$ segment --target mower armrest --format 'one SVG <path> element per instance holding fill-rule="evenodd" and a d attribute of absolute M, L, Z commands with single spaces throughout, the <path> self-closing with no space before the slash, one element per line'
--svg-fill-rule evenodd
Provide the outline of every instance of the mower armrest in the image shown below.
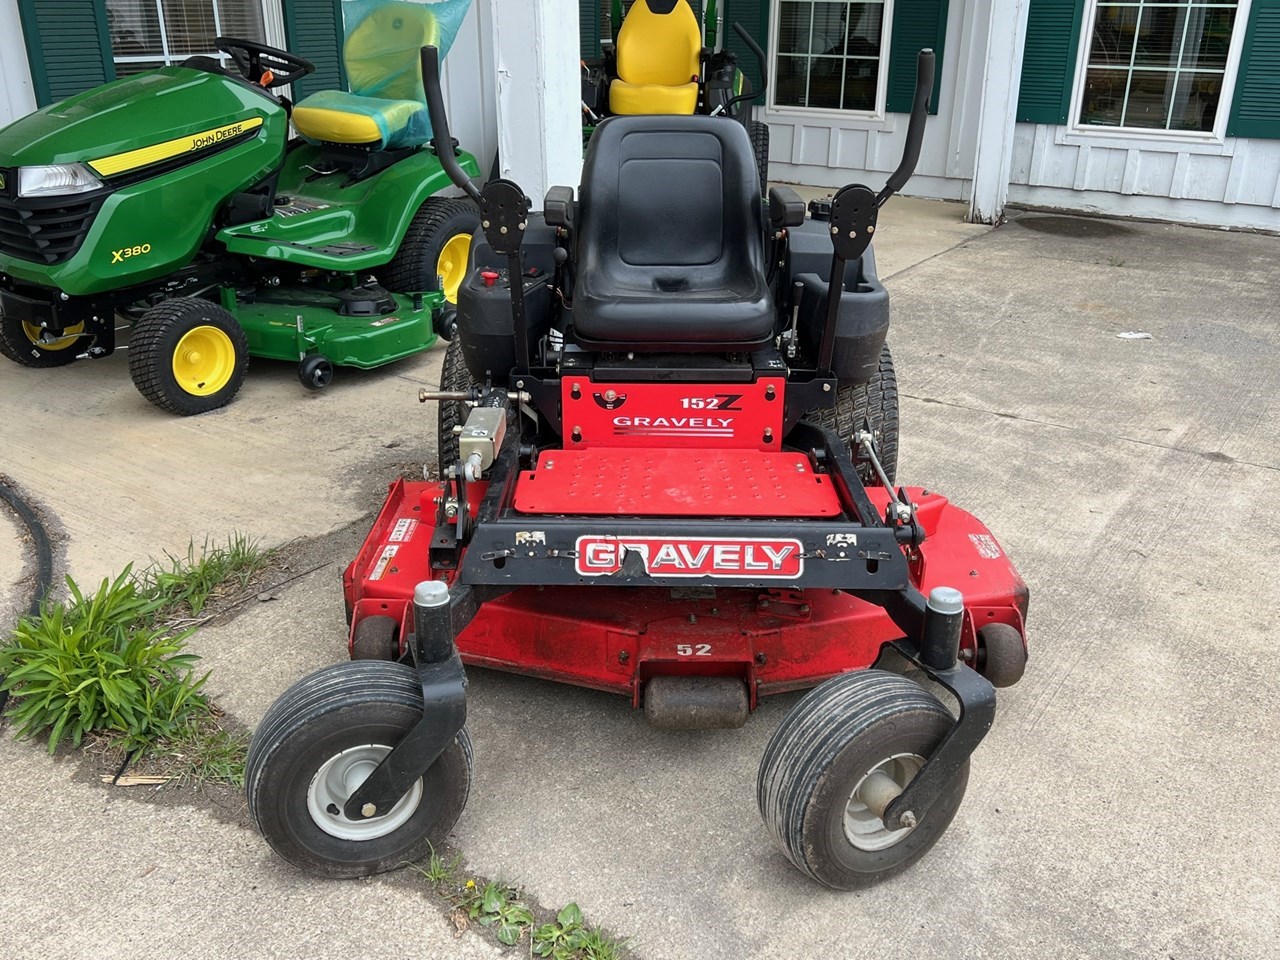
<path fill-rule="evenodd" d="M 799 226 L 805 222 L 805 204 L 797 192 L 789 186 L 770 187 L 768 194 L 770 224 L 776 228 Z"/>
<path fill-rule="evenodd" d="M 572 187 L 564 186 L 552 186 L 547 192 L 544 202 L 544 213 L 545 221 L 548 225 L 572 229 L 575 211 L 574 193 Z"/>

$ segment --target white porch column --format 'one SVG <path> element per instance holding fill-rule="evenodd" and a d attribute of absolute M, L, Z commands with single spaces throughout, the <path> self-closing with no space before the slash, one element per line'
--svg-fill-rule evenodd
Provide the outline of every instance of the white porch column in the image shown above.
<path fill-rule="evenodd" d="M 980 89 L 967 91 L 968 96 L 977 98 L 980 104 L 977 127 L 974 173 L 968 221 L 995 224 L 1002 215 L 1007 197 L 1013 150 L 1015 121 L 1026 34 L 1029 0 L 967 0 L 971 7 L 973 31 L 968 38 L 966 56 L 980 56 L 979 49 L 986 54 Z"/>
<path fill-rule="evenodd" d="M 498 151 L 501 175 L 518 183 L 532 200 L 534 209 L 541 209 L 547 189 L 554 185 L 578 186 L 582 165 L 582 136 L 578 4 L 572 0 L 488 0 L 490 5 L 497 90 Z"/>

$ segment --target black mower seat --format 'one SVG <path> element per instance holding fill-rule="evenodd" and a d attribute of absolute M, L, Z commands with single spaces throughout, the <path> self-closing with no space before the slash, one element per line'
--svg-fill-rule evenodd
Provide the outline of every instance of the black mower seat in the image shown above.
<path fill-rule="evenodd" d="M 577 279 L 573 308 L 574 336 L 585 346 L 656 350 L 673 343 L 692 350 L 736 349 L 766 342 L 774 335 L 775 310 L 765 277 L 762 210 L 758 175 L 749 137 L 741 124 L 724 117 L 640 116 L 609 118 L 593 134 L 585 160 L 577 216 Z"/>

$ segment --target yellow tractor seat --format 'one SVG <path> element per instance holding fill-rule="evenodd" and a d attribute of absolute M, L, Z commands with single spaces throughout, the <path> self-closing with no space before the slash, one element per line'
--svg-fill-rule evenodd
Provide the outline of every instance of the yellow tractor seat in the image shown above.
<path fill-rule="evenodd" d="M 362 145 L 377 150 L 421 145 L 429 138 L 429 123 L 425 106 L 421 103 L 409 100 L 389 100 L 336 91 L 321 91 L 308 97 L 296 106 L 292 115 L 293 124 L 301 135 L 313 141 Z"/>
<path fill-rule="evenodd" d="M 440 24 L 426 5 L 400 0 L 381 3 L 348 30 L 343 47 L 343 62 L 351 92 L 322 91 L 306 98 L 295 107 L 291 120 L 301 135 L 312 140 L 332 143 L 365 145 L 374 150 L 421 146 L 431 137 L 421 76 L 420 52 L 423 45 L 440 45 Z"/>
<path fill-rule="evenodd" d="M 649 4 L 660 0 L 635 0 L 621 26 L 616 47 L 618 77 L 610 85 L 610 111 L 614 114 L 630 115 L 647 114 L 692 114 L 696 112 L 700 69 L 701 39 L 697 17 L 686 0 L 675 0 L 667 13 L 656 13 Z"/>

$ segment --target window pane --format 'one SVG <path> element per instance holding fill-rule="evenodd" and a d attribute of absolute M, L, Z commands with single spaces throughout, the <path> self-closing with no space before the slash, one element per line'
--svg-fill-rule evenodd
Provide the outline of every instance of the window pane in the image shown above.
<path fill-rule="evenodd" d="M 1172 95 L 1174 73 L 1161 71 L 1134 72 L 1130 84 L 1124 126 L 1139 128 L 1165 128 L 1169 109 L 1169 99 Z"/>
<path fill-rule="evenodd" d="M 1143 7 L 1134 59 L 1135 66 L 1148 66 L 1171 67 L 1176 66 L 1183 33 L 1184 23 L 1187 11 L 1183 8 L 1163 7 Z"/>
<path fill-rule="evenodd" d="M 777 65 L 775 87 L 775 103 L 779 105 L 796 106 L 805 106 L 807 94 L 808 58 L 791 56 L 779 56 L 776 61 Z"/>
<path fill-rule="evenodd" d="M 198 52 L 210 52 L 213 48 L 213 40 L 218 32 L 215 26 L 213 0 L 163 0 L 163 11 L 170 55 L 175 58 L 182 57 Z"/>
<path fill-rule="evenodd" d="M 106 11 L 113 54 L 120 56 L 150 55 L 163 56 L 163 49 L 155 0 L 107 0 Z"/>
<path fill-rule="evenodd" d="M 1223 78 L 1220 73 L 1180 73 L 1173 100 L 1173 109 L 1170 121 L 1170 129 L 1212 131 L 1217 113 Z"/>
<path fill-rule="evenodd" d="M 846 54 L 850 56 L 863 57 L 879 57 L 881 48 L 883 32 L 883 5 L 879 3 L 852 3 L 850 7 L 851 28 L 848 37 Z"/>
<path fill-rule="evenodd" d="M 1100 69 L 1090 68 L 1086 74 L 1080 118 L 1082 123 L 1110 126 L 1119 126 L 1122 120 L 1125 89 L 1128 75 L 1126 70 Z"/>
<path fill-rule="evenodd" d="M 1235 9 L 1214 9 L 1192 8 L 1181 64 L 1184 69 L 1191 67 L 1225 70 L 1235 16 Z"/>
<path fill-rule="evenodd" d="M 864 111 L 874 111 L 876 104 L 876 92 L 878 73 L 878 60 L 848 59 L 845 64 L 844 88 L 842 105 L 844 109 Z"/>
<path fill-rule="evenodd" d="M 794 2 L 794 0 L 782 0 L 779 11 L 778 46 L 778 53 L 810 53 L 811 31 L 811 19 L 814 5 L 809 2 Z"/>
<path fill-rule="evenodd" d="M 779 17 L 775 58 L 774 105 L 874 112 L 878 99 L 878 86 L 885 29 L 883 0 L 864 0 L 860 2 L 834 2 L 830 0 L 779 0 Z"/>
<path fill-rule="evenodd" d="M 835 57 L 816 57 L 809 60 L 809 92 L 807 106 L 815 108 L 837 109 L 841 106 L 842 74 L 843 59 Z"/>
<path fill-rule="evenodd" d="M 1100 5 L 1097 10 L 1097 16 L 1093 32 L 1089 60 L 1089 65 L 1129 65 L 1133 49 L 1138 16 L 1138 8 Z"/>

